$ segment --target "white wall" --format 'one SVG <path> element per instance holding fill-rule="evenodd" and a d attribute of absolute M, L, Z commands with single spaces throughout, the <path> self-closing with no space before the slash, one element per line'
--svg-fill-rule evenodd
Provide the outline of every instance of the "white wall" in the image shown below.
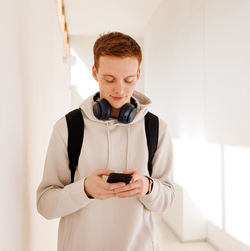
<path fill-rule="evenodd" d="M 2 27 L 1 32 L 1 58 L 0 62 L 1 68 L 0 114 L 1 118 L 0 128 L 1 138 L 0 148 L 1 154 L 1 181 L 0 190 L 2 201 L 0 209 L 0 250 L 23 251 L 52 251 L 56 250 L 57 240 L 57 224 L 58 220 L 48 221 L 38 214 L 36 208 L 36 190 L 42 177 L 44 161 L 48 143 L 53 124 L 70 109 L 69 67 L 62 63 L 62 58 L 64 54 L 62 38 L 60 32 L 60 28 L 57 17 L 56 1 L 33 1 L 29 0 L 25 1 L 11 0 L 3 3 L 0 9 Z"/>
<path fill-rule="evenodd" d="M 243 163 L 237 152 L 239 148 L 244 148 L 249 154 L 250 138 L 249 130 L 250 126 L 249 108 L 250 104 L 250 69 L 250 35 L 249 31 L 250 25 L 250 2 L 246 0 L 219 0 L 176 0 L 174 1 L 163 1 L 162 4 L 152 17 L 145 32 L 144 46 L 145 58 L 145 91 L 153 100 L 152 109 L 167 121 L 174 140 L 179 143 L 186 141 L 181 152 L 175 152 L 176 158 L 184 160 L 175 167 L 175 179 L 184 181 L 185 185 L 178 183 L 191 191 L 205 191 L 205 186 L 211 190 L 203 194 L 203 209 L 207 199 L 211 207 L 210 214 L 217 213 L 215 217 L 217 222 L 221 226 L 216 228 L 221 234 L 220 228 L 229 230 L 230 221 L 232 217 L 236 223 L 236 212 L 241 212 L 239 208 L 248 208 L 247 200 L 243 205 L 239 203 L 239 194 L 249 188 L 247 184 L 243 179 L 250 161 Z M 223 239 L 217 240 L 209 230 L 207 238 L 222 250 L 236 250 L 235 246 L 224 248 Z M 235 164 L 230 166 L 226 150 L 229 146 L 234 148 L 233 152 Z M 237 226 L 238 230 L 247 226 L 249 219 L 246 213 Z M 212 175 L 206 177 L 204 173 L 209 174 L 210 167 Z M 231 195 L 232 187 L 238 191 Z M 232 206 L 239 204 L 236 210 L 232 210 Z M 234 179 L 229 177 L 229 173 L 235 175 Z M 199 206 L 197 198 L 192 198 Z M 180 149 L 179 145 L 175 147 L 176 151 Z M 203 149 L 210 149 L 212 152 L 207 152 Z M 199 144 L 207 146 L 199 148 Z M 224 210 L 227 205 L 230 210 Z M 193 146 L 194 142 L 201 142 Z M 239 250 L 244 250 L 238 245 Z M 212 226 L 208 225 L 211 231 Z M 192 166 L 196 165 L 196 169 Z M 191 209 L 187 208 L 183 211 Z"/>
<path fill-rule="evenodd" d="M 1 37 L 0 43 L 1 47 L 0 73 L 0 115 L 1 119 L 0 128 L 0 151 L 1 171 L 0 194 L 1 199 L 0 214 L 0 250 L 22 251 L 27 250 L 28 228 L 29 216 L 27 212 L 28 191 L 26 181 L 27 168 L 25 155 L 26 151 L 24 147 L 25 137 L 25 127 L 24 129 L 25 116 L 24 101 L 25 97 L 24 93 L 25 89 L 25 75 L 23 71 L 24 67 L 23 62 L 24 55 L 22 50 L 24 41 L 20 34 L 27 34 L 21 18 L 21 14 L 23 10 L 23 4 L 19 1 L 6 1 L 0 9 Z"/>
<path fill-rule="evenodd" d="M 29 16 L 28 20 L 29 34 L 29 39 L 27 45 L 29 61 L 27 90 L 28 100 L 27 104 L 28 118 L 27 123 L 28 135 L 27 139 L 28 143 L 28 167 L 29 171 L 28 182 L 29 186 L 30 230 L 29 236 L 30 238 L 30 251 L 56 250 L 58 219 L 49 221 L 40 216 L 36 209 L 36 190 L 42 178 L 44 162 L 50 135 L 52 131 L 53 126 L 57 120 L 70 110 L 70 79 L 69 66 L 63 64 L 64 48 L 57 14 L 56 1 L 35 1 L 29 0 Z"/>

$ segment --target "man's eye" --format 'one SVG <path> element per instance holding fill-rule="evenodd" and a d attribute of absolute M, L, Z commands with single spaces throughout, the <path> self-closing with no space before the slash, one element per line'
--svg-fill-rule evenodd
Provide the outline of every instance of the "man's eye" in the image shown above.
<path fill-rule="evenodd" d="M 106 82 L 111 83 L 114 81 L 112 80 L 105 80 Z"/>
<path fill-rule="evenodd" d="M 134 81 L 132 80 L 125 80 L 126 83 L 132 83 Z"/>

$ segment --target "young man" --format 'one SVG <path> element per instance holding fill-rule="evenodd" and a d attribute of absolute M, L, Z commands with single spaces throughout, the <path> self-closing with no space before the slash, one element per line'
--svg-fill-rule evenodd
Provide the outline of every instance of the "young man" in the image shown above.
<path fill-rule="evenodd" d="M 151 212 L 165 212 L 173 202 L 174 196 L 174 187 L 170 180 L 170 174 L 172 170 L 172 146 L 166 123 L 160 119 L 159 126 L 158 146 L 153 159 L 153 170 L 150 178 L 147 164 L 148 160 L 148 152 L 147 139 L 145 134 L 144 117 L 151 102 L 147 97 L 135 90 L 136 83 L 140 75 L 141 49 L 137 42 L 129 36 L 118 32 L 113 32 L 99 36 L 94 46 L 94 65 L 92 69 L 93 76 L 99 84 L 99 93 L 88 98 L 79 105 L 84 119 L 84 139 L 73 183 L 72 184 L 67 150 L 68 132 L 65 116 L 58 120 L 53 129 L 46 157 L 43 179 L 37 190 L 37 206 L 39 213 L 48 219 L 61 217 L 58 234 L 58 251 L 146 251 L 159 250 L 154 235 L 154 226 Z M 107 176 L 112 172 L 132 174 L 132 180 L 128 185 L 123 182 L 111 183 L 106 182 Z"/>

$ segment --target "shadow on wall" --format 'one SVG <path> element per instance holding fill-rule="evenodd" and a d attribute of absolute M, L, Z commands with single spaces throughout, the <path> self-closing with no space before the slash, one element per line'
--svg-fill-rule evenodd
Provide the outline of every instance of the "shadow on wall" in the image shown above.
<path fill-rule="evenodd" d="M 243 196 L 239 196 L 244 191 L 250 191 L 250 185 L 248 181 L 250 176 L 250 148 L 246 147 L 232 146 L 213 144 L 205 142 L 182 140 L 173 140 L 174 150 L 174 179 L 176 183 L 176 199 L 174 204 L 165 218 L 167 222 L 177 235 L 181 241 L 207 239 L 207 221 L 211 222 L 227 233 L 233 236 L 245 244 L 250 245 L 249 237 L 250 227 L 250 201 Z"/>

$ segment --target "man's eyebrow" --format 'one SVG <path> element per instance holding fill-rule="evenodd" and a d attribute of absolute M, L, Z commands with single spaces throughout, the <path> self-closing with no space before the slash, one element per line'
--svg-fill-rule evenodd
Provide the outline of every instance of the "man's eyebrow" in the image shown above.
<path fill-rule="evenodd" d="M 104 74 L 101 76 L 107 76 L 115 78 L 113 75 L 108 74 Z M 136 77 L 136 75 L 130 75 L 125 78 L 132 77 Z"/>
<path fill-rule="evenodd" d="M 138 75 L 130 75 L 125 78 L 130 77 L 136 77 Z"/>
<path fill-rule="evenodd" d="M 102 76 L 107 76 L 114 77 L 114 76 L 107 74 L 102 74 Z"/>

